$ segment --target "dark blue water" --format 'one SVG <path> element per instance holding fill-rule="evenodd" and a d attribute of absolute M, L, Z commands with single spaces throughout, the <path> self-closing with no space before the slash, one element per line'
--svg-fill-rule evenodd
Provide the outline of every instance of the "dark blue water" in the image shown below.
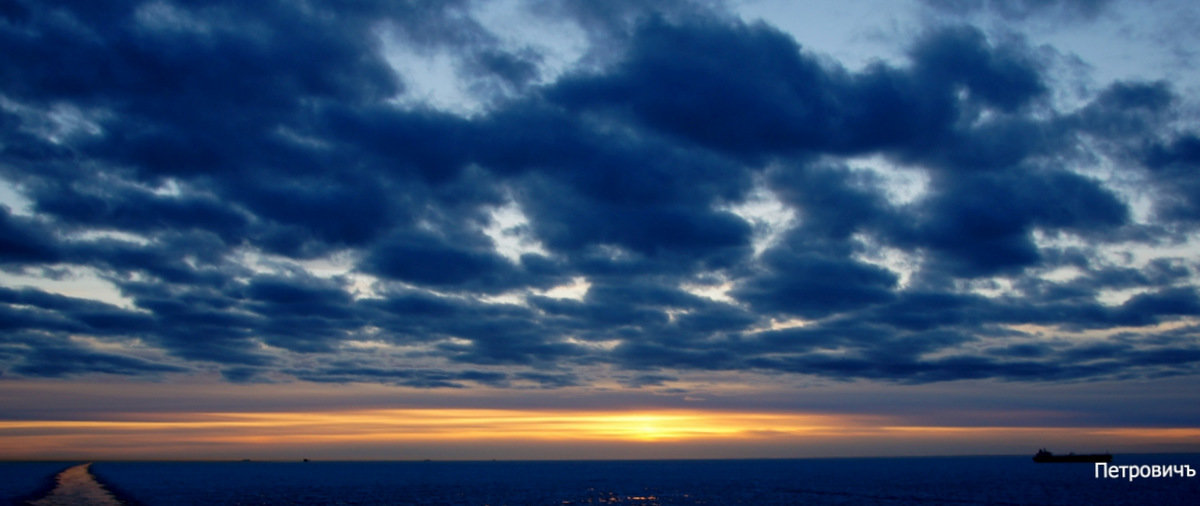
<path fill-rule="evenodd" d="M 20 499 L 26 499 L 38 492 L 43 491 L 52 486 L 55 475 L 74 464 L 69 462 L 0 462 L 0 505 L 19 504 Z"/>
<path fill-rule="evenodd" d="M 839 459 L 670 461 L 462 462 L 98 462 L 90 469 L 99 480 L 127 500 L 145 505 L 418 504 L 524 505 L 603 504 L 760 504 L 882 504 L 1047 504 L 1200 504 L 1200 477 L 1145 478 L 1132 481 L 1095 478 L 1092 464 L 1034 464 L 1028 456 Z M 1200 470 L 1200 455 L 1121 455 L 1114 464 L 1187 464 Z M 0 494 L 29 487 L 6 483 L 14 480 L 6 473 L 0 480 Z M 32 469 L 11 475 L 33 476 L 41 472 Z M 11 470 L 36 464 L 9 464 Z"/>

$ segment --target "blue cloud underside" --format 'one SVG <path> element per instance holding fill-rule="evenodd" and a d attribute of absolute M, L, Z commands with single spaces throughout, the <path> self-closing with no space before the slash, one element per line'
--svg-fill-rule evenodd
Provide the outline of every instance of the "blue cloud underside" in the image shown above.
<path fill-rule="evenodd" d="M 1106 82 L 1075 109 L 1055 106 L 1056 64 L 1041 49 L 964 24 L 934 25 L 911 39 L 904 59 L 849 69 L 766 22 L 746 22 L 708 5 L 677 1 L 653 11 L 634 5 L 566 2 L 539 14 L 577 24 L 597 47 L 596 59 L 544 80 L 545 59 L 532 47 L 513 47 L 470 16 L 470 2 L 368 3 L 121 2 L 49 4 L 17 0 L 0 3 L 0 178 L 31 202 L 28 212 L 0 205 L 0 268 L 8 279 L 52 278 L 67 268 L 85 268 L 129 301 L 123 305 L 37 286 L 0 288 L 0 372 L 7 377 L 60 377 L 95 373 L 150 377 L 217 370 L 229 381 L 377 382 L 417 387 L 557 388 L 596 383 L 595 370 L 613 370 L 629 388 L 662 386 L 690 372 L 745 371 L 920 383 L 985 378 L 1044 381 L 1195 374 L 1200 363 L 1194 254 L 1133 259 L 1156 246 L 1190 244 L 1200 222 L 1200 132 L 1180 109 L 1194 105 L 1187 88 L 1162 81 Z M 485 109 L 468 115 L 421 105 L 384 54 L 381 32 L 421 51 L 452 53 L 462 79 L 501 84 L 479 87 Z M 1108 2 L 974 3 L 960 9 L 1022 20 L 1046 7 L 1084 24 Z M 763 193 L 796 216 L 756 252 L 757 225 L 737 210 Z M 502 255 L 489 228 L 504 205 L 519 210 L 524 222 L 508 232 L 540 247 Z M 926 175 L 929 183 L 910 200 L 896 199 L 872 158 Z M 566 297 L 554 291 L 579 279 L 588 287 Z M 1143 211 L 1137 195 L 1153 195 Z"/>

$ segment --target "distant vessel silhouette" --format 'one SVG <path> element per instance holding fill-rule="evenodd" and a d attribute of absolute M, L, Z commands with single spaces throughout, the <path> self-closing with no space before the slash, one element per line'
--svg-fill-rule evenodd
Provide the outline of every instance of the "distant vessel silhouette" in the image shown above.
<path fill-rule="evenodd" d="M 1066 455 L 1055 455 L 1051 452 L 1040 448 L 1033 458 L 1033 461 L 1040 463 L 1048 463 L 1097 462 L 1111 462 L 1113 457 L 1110 453 L 1096 454 L 1078 454 L 1070 453 Z"/>

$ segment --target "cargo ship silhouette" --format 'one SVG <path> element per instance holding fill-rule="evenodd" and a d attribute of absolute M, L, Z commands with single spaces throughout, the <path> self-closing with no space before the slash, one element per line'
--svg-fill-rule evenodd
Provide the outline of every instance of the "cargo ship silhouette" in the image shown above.
<path fill-rule="evenodd" d="M 1039 449 L 1033 458 L 1033 462 L 1044 463 L 1063 463 L 1086 462 L 1096 463 L 1097 462 L 1111 462 L 1113 457 L 1110 453 L 1096 454 L 1078 454 L 1070 453 L 1066 455 L 1056 455 L 1045 449 Z"/>

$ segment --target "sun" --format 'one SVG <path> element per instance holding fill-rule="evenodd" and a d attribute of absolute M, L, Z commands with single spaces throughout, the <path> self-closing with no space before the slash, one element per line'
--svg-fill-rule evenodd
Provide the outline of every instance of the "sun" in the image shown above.
<path fill-rule="evenodd" d="M 619 440 L 654 441 L 679 440 L 700 437 L 720 435 L 732 431 L 709 416 L 693 413 L 619 413 L 588 416 L 588 431 L 595 435 Z"/>
<path fill-rule="evenodd" d="M 667 439 L 675 439 L 680 437 L 679 428 L 669 425 L 670 420 L 664 420 L 665 417 L 658 415 L 632 415 L 629 421 L 630 439 L 649 441 L 653 441 Z"/>

